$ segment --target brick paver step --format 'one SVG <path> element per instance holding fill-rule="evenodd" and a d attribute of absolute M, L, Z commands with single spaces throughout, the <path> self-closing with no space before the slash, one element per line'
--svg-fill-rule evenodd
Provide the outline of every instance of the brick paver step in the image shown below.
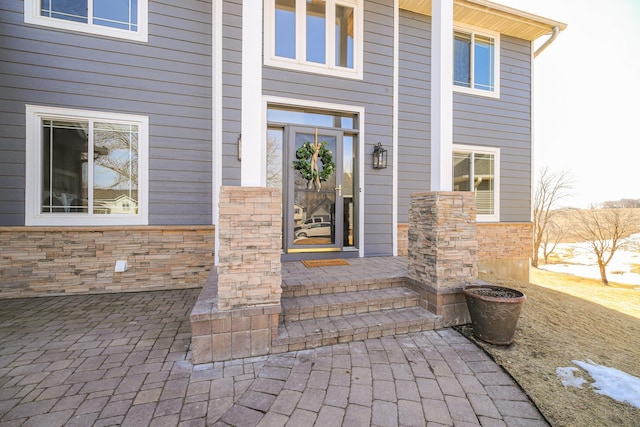
<path fill-rule="evenodd" d="M 279 325 L 277 338 L 272 341 L 272 352 L 281 352 L 314 348 L 321 346 L 362 340 L 384 336 L 429 330 L 433 330 L 440 318 L 427 310 L 418 306 L 355 314 L 285 322 Z"/>
<path fill-rule="evenodd" d="M 400 257 L 387 257 L 383 258 L 372 257 L 348 259 L 349 266 L 307 268 L 299 261 L 282 263 L 282 297 L 314 295 L 333 293 L 371 290 L 403 286 L 407 275 L 407 260 Z"/>
<path fill-rule="evenodd" d="M 302 281 L 298 283 L 291 283 L 291 279 L 288 282 L 283 279 L 282 288 L 282 297 L 306 296 L 328 294 L 384 289 L 405 286 L 406 278 L 390 278 L 382 276 L 383 277 L 365 279 L 355 278 L 339 278 L 327 277 L 322 280 L 319 279 L 312 282 Z"/>
<path fill-rule="evenodd" d="M 301 320 L 366 313 L 375 311 L 418 306 L 419 295 L 406 287 L 393 287 L 389 288 L 330 294 L 325 294 L 282 298 L 283 316 L 280 318 L 286 322 Z"/>

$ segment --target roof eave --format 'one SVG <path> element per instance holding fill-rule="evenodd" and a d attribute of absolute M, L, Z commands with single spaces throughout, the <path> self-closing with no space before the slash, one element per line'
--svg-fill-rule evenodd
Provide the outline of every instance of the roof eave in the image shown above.
<path fill-rule="evenodd" d="M 489 29 L 507 35 L 531 41 L 541 36 L 551 33 L 556 26 L 560 32 L 568 26 L 566 24 L 486 0 L 454 0 L 454 21 L 461 23 Z M 399 0 L 400 8 L 427 15 L 431 15 L 431 0 Z"/>

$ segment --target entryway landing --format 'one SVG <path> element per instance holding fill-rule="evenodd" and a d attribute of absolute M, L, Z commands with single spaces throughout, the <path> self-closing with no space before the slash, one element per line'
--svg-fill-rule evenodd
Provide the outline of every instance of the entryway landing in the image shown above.
<path fill-rule="evenodd" d="M 217 273 L 214 268 L 192 313 L 194 344 L 201 339 L 211 342 L 211 349 L 204 350 L 216 360 L 224 360 L 239 352 L 259 353 L 266 349 L 269 354 L 314 348 L 329 345 L 435 329 L 444 326 L 444 317 L 428 310 L 430 302 L 427 294 L 414 286 L 407 276 L 407 259 L 399 257 L 348 258 L 348 265 L 315 267 L 309 268 L 300 261 L 283 262 L 281 266 L 282 290 L 280 306 L 270 306 L 222 311 L 217 310 Z M 194 345 L 194 360 L 199 359 L 198 345 Z M 252 317 L 251 321 L 240 322 L 240 317 Z M 259 332 L 254 326 L 265 323 Z M 212 341 L 204 337 L 210 333 L 204 331 L 210 331 Z M 217 330 L 224 323 L 226 331 Z M 270 322 L 270 334 L 265 330 Z M 211 323 L 211 327 L 206 325 L 207 318 Z M 203 360 L 209 357 L 203 354 Z"/>
<path fill-rule="evenodd" d="M 282 309 L 277 337 L 272 340 L 272 352 L 277 352 L 306 349 L 379 337 L 434 329 L 441 321 L 441 316 L 437 316 L 426 309 L 426 301 L 421 301 L 420 295 L 407 287 L 407 260 L 399 257 L 348 258 L 349 265 L 311 268 L 306 267 L 302 262 L 286 262 L 282 264 Z"/>

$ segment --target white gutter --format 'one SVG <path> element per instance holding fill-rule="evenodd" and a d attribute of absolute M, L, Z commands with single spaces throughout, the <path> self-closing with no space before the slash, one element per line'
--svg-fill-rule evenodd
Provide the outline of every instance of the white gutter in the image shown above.
<path fill-rule="evenodd" d="M 544 50 L 556 39 L 559 34 L 559 30 L 558 26 L 554 26 L 552 33 L 549 39 L 534 52 L 534 58 L 538 56 Z"/>

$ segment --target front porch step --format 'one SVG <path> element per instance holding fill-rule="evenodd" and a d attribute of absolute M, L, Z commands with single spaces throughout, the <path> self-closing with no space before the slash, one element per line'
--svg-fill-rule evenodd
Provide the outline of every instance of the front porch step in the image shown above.
<path fill-rule="evenodd" d="M 414 307 L 418 305 L 419 296 L 411 290 L 404 287 L 392 287 L 390 288 L 376 289 L 361 291 L 282 298 L 282 319 L 286 322 L 356 314 L 368 313 L 374 311 L 402 308 Z"/>
<path fill-rule="evenodd" d="M 305 277 L 303 281 L 299 279 L 283 281 L 282 286 L 282 298 L 311 296 L 316 295 L 338 294 L 348 292 L 357 292 L 373 290 L 403 287 L 406 281 L 404 277 L 388 277 L 381 275 L 374 277 L 353 279 L 349 277 L 340 277 L 316 275 L 317 276 Z"/>
<path fill-rule="evenodd" d="M 357 341 L 384 336 L 435 329 L 440 318 L 422 307 L 412 307 L 375 311 L 359 314 L 351 314 L 333 317 L 326 317 L 304 320 L 300 320 L 281 323 L 278 329 L 278 337 L 272 340 L 272 352 L 276 353 L 314 348 L 321 346 Z"/>

